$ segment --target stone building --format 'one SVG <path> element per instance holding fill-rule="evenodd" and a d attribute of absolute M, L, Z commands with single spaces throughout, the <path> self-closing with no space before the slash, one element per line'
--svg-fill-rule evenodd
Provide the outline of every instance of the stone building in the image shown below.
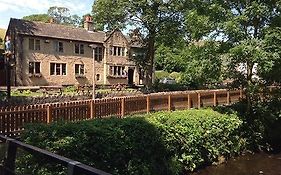
<path fill-rule="evenodd" d="M 106 33 L 101 31 L 96 31 L 93 26 L 92 18 L 89 16 L 85 18 L 84 28 L 80 28 L 52 23 L 33 22 L 20 19 L 15 19 L 11 18 L 6 35 L 11 37 L 11 40 L 14 56 L 13 60 L 14 64 L 12 71 L 12 84 L 18 86 L 33 86 L 56 85 L 63 85 L 92 84 L 93 77 L 93 49 L 89 46 L 94 44 L 95 48 L 94 54 L 96 78 L 96 83 L 100 85 L 124 84 L 135 85 L 141 84 L 142 82 L 137 65 L 129 58 L 133 50 L 141 48 L 141 44 L 133 44 L 128 37 L 124 36 L 120 30 L 116 29 L 110 33 Z"/>

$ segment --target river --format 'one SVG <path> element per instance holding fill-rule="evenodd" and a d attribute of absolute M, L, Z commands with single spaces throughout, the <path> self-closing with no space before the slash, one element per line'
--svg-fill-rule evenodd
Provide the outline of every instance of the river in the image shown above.
<path fill-rule="evenodd" d="M 228 160 L 227 163 L 222 164 L 215 166 L 210 166 L 198 171 L 198 172 L 191 174 L 194 175 L 281 175 L 281 153 L 275 154 L 259 153 L 255 153 L 257 154 L 248 154 L 232 159 Z"/>

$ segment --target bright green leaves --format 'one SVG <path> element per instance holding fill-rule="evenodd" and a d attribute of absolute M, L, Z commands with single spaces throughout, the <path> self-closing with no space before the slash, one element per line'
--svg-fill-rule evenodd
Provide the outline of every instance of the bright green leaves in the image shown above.
<path fill-rule="evenodd" d="M 185 17 L 185 28 L 188 32 L 191 40 L 199 41 L 204 36 L 208 35 L 213 29 L 213 25 L 214 25 L 212 21 L 210 21 L 210 17 L 205 15 L 199 15 L 197 11 L 198 10 L 192 10 L 188 12 Z"/>

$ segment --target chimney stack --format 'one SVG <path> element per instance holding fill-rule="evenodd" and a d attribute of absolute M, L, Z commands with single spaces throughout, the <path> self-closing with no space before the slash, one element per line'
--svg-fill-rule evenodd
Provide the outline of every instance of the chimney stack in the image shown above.
<path fill-rule="evenodd" d="M 91 16 L 89 15 L 87 15 L 86 17 L 85 15 L 84 28 L 85 29 L 89 31 L 94 31 L 93 22 L 93 20 Z"/>
<path fill-rule="evenodd" d="M 57 22 L 55 20 L 52 16 L 49 20 L 49 23 L 53 24 Z"/>

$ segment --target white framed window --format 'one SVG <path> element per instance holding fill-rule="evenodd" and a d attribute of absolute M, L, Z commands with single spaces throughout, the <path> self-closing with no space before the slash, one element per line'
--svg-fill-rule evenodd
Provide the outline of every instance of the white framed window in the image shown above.
<path fill-rule="evenodd" d="M 114 76 L 121 77 L 126 76 L 125 66 L 110 66 L 109 69 L 109 75 Z"/>
<path fill-rule="evenodd" d="M 75 75 L 84 75 L 84 71 L 85 73 L 84 68 L 84 64 L 75 64 Z"/>
<path fill-rule="evenodd" d="M 29 38 L 29 50 L 40 50 L 41 49 L 41 45 L 40 47 L 41 43 L 39 39 L 37 39 Z"/>
<path fill-rule="evenodd" d="M 66 63 L 50 63 L 50 75 L 66 75 Z"/>
<path fill-rule="evenodd" d="M 76 43 L 74 46 L 74 52 L 77 54 L 84 54 L 84 44 L 82 44 Z"/>
<path fill-rule="evenodd" d="M 55 52 L 62 53 L 64 52 L 64 46 L 63 42 L 59 41 L 54 41 L 54 48 Z"/>
<path fill-rule="evenodd" d="M 29 62 L 29 74 L 40 74 L 41 71 L 39 70 L 41 69 L 40 66 L 40 62 Z"/>
<path fill-rule="evenodd" d="M 111 47 L 110 51 L 110 55 L 115 56 L 124 56 L 122 57 L 126 56 L 126 48 L 124 47 L 120 47 L 114 46 L 112 47 Z"/>

